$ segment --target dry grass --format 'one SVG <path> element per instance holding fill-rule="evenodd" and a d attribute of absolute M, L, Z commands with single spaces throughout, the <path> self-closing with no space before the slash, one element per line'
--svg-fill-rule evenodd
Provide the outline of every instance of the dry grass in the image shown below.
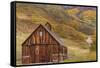
<path fill-rule="evenodd" d="M 67 43 L 68 51 L 68 59 L 64 60 L 66 62 L 75 62 L 88 61 L 95 61 L 96 59 L 96 51 L 90 51 L 90 48 L 89 50 L 88 45 L 80 45 L 80 44 L 73 41 L 72 43 L 72 40 L 64 40 L 69 42 L 65 42 Z M 86 48 L 82 47 L 85 46 Z M 68 44 L 69 44 L 69 45 L 68 46 Z M 86 46 L 87 46 L 88 47 L 86 47 Z"/>
<path fill-rule="evenodd" d="M 85 49 L 80 46 L 79 45 L 79 44 L 74 41 L 66 39 L 63 39 L 68 42 L 64 42 L 66 43 L 64 44 L 68 47 L 68 59 L 64 60 L 64 62 L 74 62 L 87 61 L 92 61 L 96 60 L 96 51 L 91 51 L 87 48 Z M 21 57 L 22 55 L 22 51 L 21 47 L 22 49 L 21 44 L 18 44 L 17 47 L 17 63 L 18 65 L 21 64 L 21 59 L 22 61 Z M 20 36 L 16 38 L 18 39 L 17 43 L 20 43 L 23 39 L 23 37 L 27 36 L 25 35 L 21 36 L 20 34 Z M 66 44 L 67 43 L 67 46 Z M 69 45 L 68 46 L 68 44 L 69 44 Z"/>

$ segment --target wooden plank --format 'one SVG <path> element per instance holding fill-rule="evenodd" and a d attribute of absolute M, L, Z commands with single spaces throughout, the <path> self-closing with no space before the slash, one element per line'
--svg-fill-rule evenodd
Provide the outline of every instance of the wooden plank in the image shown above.
<path fill-rule="evenodd" d="M 24 50 L 25 52 L 25 46 L 22 46 L 22 64 L 24 64 L 24 62 L 25 62 L 23 57 L 25 53 Z"/>
<path fill-rule="evenodd" d="M 58 45 L 58 64 L 60 60 L 60 54 L 59 56 L 60 52 L 60 45 Z"/>
<path fill-rule="evenodd" d="M 22 62 L 23 64 L 27 64 L 30 63 L 30 55 L 29 51 L 28 46 L 23 46 L 22 49 Z"/>
<path fill-rule="evenodd" d="M 32 39 L 33 44 L 35 44 L 35 34 L 34 36 L 33 34 Z"/>
<path fill-rule="evenodd" d="M 30 56 L 30 63 L 34 63 L 35 61 L 35 57 L 34 50 L 34 46 L 29 46 Z"/>
<path fill-rule="evenodd" d="M 36 45 L 35 48 L 35 63 L 39 63 L 39 47 L 40 49 L 39 45 Z"/>
<path fill-rule="evenodd" d="M 46 30 L 46 40 L 45 38 L 46 44 L 48 44 L 48 34 Z"/>
<path fill-rule="evenodd" d="M 50 49 L 51 47 L 50 52 L 50 62 L 52 62 L 52 58 L 53 50 L 53 45 L 50 45 Z"/>
<path fill-rule="evenodd" d="M 43 30 L 43 44 L 45 44 L 45 37 L 46 33 L 45 35 L 45 30 Z"/>

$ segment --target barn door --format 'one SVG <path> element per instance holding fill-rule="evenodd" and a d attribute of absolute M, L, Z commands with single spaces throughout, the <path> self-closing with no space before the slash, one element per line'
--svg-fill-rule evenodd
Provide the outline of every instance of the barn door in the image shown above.
<path fill-rule="evenodd" d="M 31 46 L 30 48 L 31 58 L 31 63 L 35 63 L 35 46 Z"/>
<path fill-rule="evenodd" d="M 33 45 L 35 46 L 31 46 L 31 57 L 32 63 L 43 63 L 48 62 L 47 59 L 47 50 L 45 45 Z"/>
<path fill-rule="evenodd" d="M 39 63 L 39 45 L 34 45 L 32 46 L 31 46 L 30 50 L 31 48 L 31 57 L 32 63 Z"/>
<path fill-rule="evenodd" d="M 46 51 L 46 46 L 44 45 L 40 45 L 39 58 L 40 63 L 42 63 L 47 62 L 47 58 Z"/>

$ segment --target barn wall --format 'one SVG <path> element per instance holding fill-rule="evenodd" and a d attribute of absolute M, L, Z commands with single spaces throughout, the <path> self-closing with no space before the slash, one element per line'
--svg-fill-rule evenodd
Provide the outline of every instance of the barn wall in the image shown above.
<path fill-rule="evenodd" d="M 59 44 L 46 30 L 42 27 L 41 27 L 37 29 L 34 33 L 24 44 L 25 45 L 38 44 Z"/>
<path fill-rule="evenodd" d="M 27 64 L 27 63 L 31 63 L 31 57 L 30 50 L 30 46 L 23 46 L 22 49 L 22 63 Z"/>
<path fill-rule="evenodd" d="M 22 63 L 36 63 L 51 62 L 60 62 L 58 61 L 65 59 L 63 57 L 61 58 L 59 57 L 63 56 L 64 52 L 65 53 L 67 54 L 65 48 L 64 48 L 60 45 L 59 44 L 45 29 L 41 26 L 33 33 L 34 34 L 30 36 L 24 44 L 23 43 L 22 49 L 23 53 L 22 51 L 22 56 L 27 55 L 31 56 L 30 57 L 26 59 L 22 57 L 23 61 L 22 59 Z"/>

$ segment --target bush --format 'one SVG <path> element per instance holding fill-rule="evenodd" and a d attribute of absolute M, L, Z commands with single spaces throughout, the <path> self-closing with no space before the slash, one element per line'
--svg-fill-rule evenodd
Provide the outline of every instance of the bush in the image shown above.
<path fill-rule="evenodd" d="M 96 51 L 96 45 L 93 45 L 90 47 L 90 51 Z"/>

